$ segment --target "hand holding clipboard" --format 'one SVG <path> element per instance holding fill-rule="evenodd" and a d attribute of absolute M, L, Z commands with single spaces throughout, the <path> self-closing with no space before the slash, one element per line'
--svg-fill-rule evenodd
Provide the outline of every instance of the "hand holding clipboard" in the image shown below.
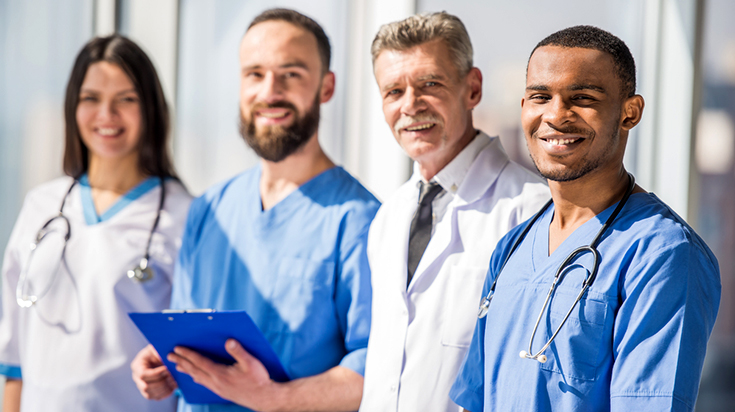
<path fill-rule="evenodd" d="M 246 312 L 242 311 L 225 311 L 221 312 L 207 311 L 169 311 L 161 313 L 132 313 L 128 315 L 162 357 L 162 360 L 176 381 L 186 401 L 193 404 L 210 403 L 230 403 L 203 386 L 195 383 L 189 375 L 176 370 L 175 365 L 167 359 L 167 355 L 177 346 L 191 349 L 215 362 L 230 365 L 236 362 L 225 349 L 225 343 L 229 339 L 235 339 L 249 353 L 260 361 L 267 370 L 272 380 L 279 382 L 284 382 L 290 379 L 271 346 Z"/>

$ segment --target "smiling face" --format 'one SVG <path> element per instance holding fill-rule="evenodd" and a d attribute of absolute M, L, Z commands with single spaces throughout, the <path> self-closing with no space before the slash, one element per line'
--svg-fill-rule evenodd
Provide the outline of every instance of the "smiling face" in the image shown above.
<path fill-rule="evenodd" d="M 618 171 L 621 167 L 629 130 L 639 122 L 643 106 L 642 98 L 635 96 L 627 98 L 621 95 L 621 81 L 616 74 L 612 57 L 606 53 L 592 49 L 546 46 L 538 48 L 533 54 L 528 65 L 525 96 L 522 100 L 522 124 L 530 154 L 539 172 L 548 179 L 554 181 L 572 181 L 590 174 Z"/>
<path fill-rule="evenodd" d="M 297 150 L 317 133 L 319 118 L 319 106 L 331 98 L 334 88 L 334 75 L 330 72 L 324 73 L 318 51 L 316 39 L 311 33 L 288 22 L 273 20 L 259 23 L 249 29 L 240 45 L 241 83 L 240 98 L 241 132 L 249 145 L 263 158 L 270 161 L 278 162 Z"/>
<path fill-rule="evenodd" d="M 408 155 L 422 166 L 429 166 L 435 174 L 457 155 L 472 139 L 475 133 L 472 123 L 471 109 L 480 102 L 482 79 L 479 69 L 473 68 L 465 77 L 459 74 L 444 40 L 436 39 L 403 51 L 389 49 L 381 52 L 375 60 L 374 71 L 382 98 L 385 118 L 397 141 Z"/>
<path fill-rule="evenodd" d="M 90 162 L 106 159 L 119 159 L 138 156 L 138 143 L 140 139 L 142 121 L 140 99 L 130 79 L 120 67 L 114 64 L 102 61 L 90 65 L 87 71 L 79 93 L 79 101 L 76 111 L 76 120 L 82 141 L 89 151 Z"/>

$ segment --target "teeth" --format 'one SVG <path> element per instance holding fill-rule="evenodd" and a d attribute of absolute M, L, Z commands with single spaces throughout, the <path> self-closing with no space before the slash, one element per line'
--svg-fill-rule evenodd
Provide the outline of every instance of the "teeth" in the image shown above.
<path fill-rule="evenodd" d="M 428 123 L 426 124 L 425 124 L 413 127 L 407 127 L 406 130 L 409 131 L 418 131 L 427 129 L 432 127 L 436 124 L 432 123 Z"/>
<path fill-rule="evenodd" d="M 271 112 L 261 112 L 258 114 L 262 117 L 274 119 L 277 118 L 282 118 L 287 116 L 288 112 L 283 111 L 285 112 L 275 112 L 277 113 Z"/>
<path fill-rule="evenodd" d="M 556 145 L 565 145 L 570 144 L 576 141 L 578 139 L 550 139 L 548 140 L 551 144 Z"/>
<path fill-rule="evenodd" d="M 99 128 L 98 131 L 99 134 L 107 136 L 117 135 L 121 132 L 121 128 Z"/>

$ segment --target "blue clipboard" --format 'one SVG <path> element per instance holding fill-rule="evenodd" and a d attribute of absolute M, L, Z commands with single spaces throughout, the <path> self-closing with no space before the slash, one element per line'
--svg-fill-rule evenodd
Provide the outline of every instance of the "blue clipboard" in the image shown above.
<path fill-rule="evenodd" d="M 274 381 L 283 382 L 290 380 L 276 353 L 260 330 L 245 311 L 228 311 L 194 310 L 192 311 L 171 311 L 148 313 L 128 313 L 131 319 L 157 351 L 174 378 L 186 402 L 192 404 L 227 404 L 231 402 L 220 397 L 202 385 L 195 383 L 189 375 L 177 371 L 174 364 L 166 359 L 168 353 L 172 352 L 175 346 L 182 346 L 192 349 L 217 362 L 230 365 L 236 361 L 225 351 L 225 341 L 231 338 L 235 339 L 252 355 L 263 363 Z"/>

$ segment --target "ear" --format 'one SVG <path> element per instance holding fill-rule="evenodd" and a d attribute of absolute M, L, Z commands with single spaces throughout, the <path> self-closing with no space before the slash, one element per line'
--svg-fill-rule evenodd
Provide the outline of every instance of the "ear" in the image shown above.
<path fill-rule="evenodd" d="M 470 71 L 466 76 L 465 80 L 467 84 L 468 88 L 467 102 L 467 106 L 470 110 L 477 106 L 480 102 L 482 97 L 482 73 L 477 67 L 473 67 Z"/>
<path fill-rule="evenodd" d="M 321 84 L 320 97 L 320 103 L 325 103 L 329 101 L 333 97 L 335 88 L 335 74 L 330 71 L 323 76 Z"/>
<path fill-rule="evenodd" d="M 645 104 L 643 97 L 639 95 L 635 95 L 626 99 L 623 105 L 621 116 L 621 127 L 625 130 L 630 130 L 640 122 Z"/>

